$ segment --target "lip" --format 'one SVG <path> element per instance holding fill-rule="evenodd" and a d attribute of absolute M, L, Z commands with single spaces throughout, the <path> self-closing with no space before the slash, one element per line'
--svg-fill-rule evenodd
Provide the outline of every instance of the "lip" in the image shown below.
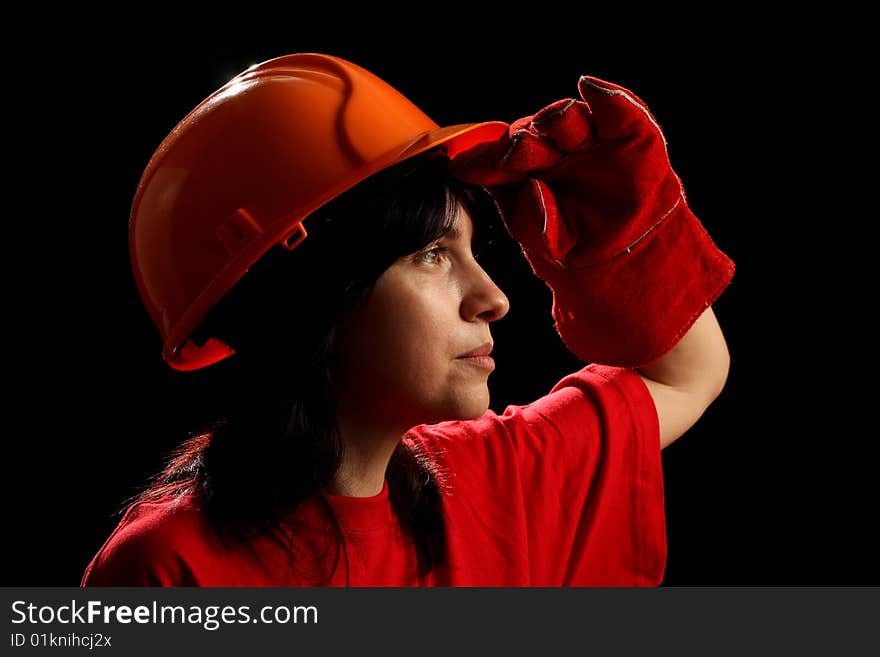
<path fill-rule="evenodd" d="M 493 342 L 487 342 L 472 350 L 466 353 L 459 356 L 458 358 L 487 357 L 491 354 L 493 347 Z"/>
<path fill-rule="evenodd" d="M 490 356 L 471 356 L 469 357 L 459 357 L 457 360 L 491 371 L 495 369 L 495 360 Z"/>
<path fill-rule="evenodd" d="M 480 368 L 491 371 L 495 369 L 495 360 L 490 356 L 493 346 L 492 342 L 488 342 L 458 357 L 457 359 Z"/>

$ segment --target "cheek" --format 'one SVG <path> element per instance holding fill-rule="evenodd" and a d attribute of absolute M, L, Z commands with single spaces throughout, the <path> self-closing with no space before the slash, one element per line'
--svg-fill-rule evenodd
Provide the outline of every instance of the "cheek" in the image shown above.
<path fill-rule="evenodd" d="M 397 378 L 406 379 L 417 378 L 436 367 L 445 352 L 446 345 L 443 341 L 444 331 L 440 330 L 442 324 L 427 309 L 413 304 L 406 307 L 405 311 L 399 307 L 396 311 L 389 309 L 373 326 L 372 352 L 369 357 L 383 370 L 397 372 Z"/>
<path fill-rule="evenodd" d="M 409 295 L 399 293 L 395 295 L 379 294 L 374 295 L 367 306 L 350 318 L 346 328 L 346 347 L 344 351 L 344 358 L 354 370 L 364 371 L 373 370 L 384 373 L 391 373 L 398 369 L 417 366 L 419 362 L 429 351 L 431 340 L 424 336 L 422 313 L 418 301 Z"/>

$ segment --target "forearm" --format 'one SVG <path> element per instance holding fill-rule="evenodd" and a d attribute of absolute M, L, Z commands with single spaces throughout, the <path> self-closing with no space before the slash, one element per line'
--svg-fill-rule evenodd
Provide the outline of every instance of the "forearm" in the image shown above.
<path fill-rule="evenodd" d="M 651 394 L 658 414 L 661 448 L 665 448 L 689 430 L 721 392 L 727 379 L 730 358 L 725 340 L 711 307 L 708 307 L 687 332 L 667 354 L 643 367 L 635 368 Z"/>
<path fill-rule="evenodd" d="M 680 390 L 704 393 L 707 397 L 707 404 L 719 395 L 727 379 L 730 362 L 730 358 L 726 342 L 713 310 L 710 305 L 672 349 L 660 358 L 635 370 L 645 377 L 664 385 Z"/>

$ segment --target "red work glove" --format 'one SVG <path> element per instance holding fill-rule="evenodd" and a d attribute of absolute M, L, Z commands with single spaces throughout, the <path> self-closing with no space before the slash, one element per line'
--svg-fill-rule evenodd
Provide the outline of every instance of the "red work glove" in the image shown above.
<path fill-rule="evenodd" d="M 637 368 L 666 354 L 730 283 L 735 264 L 717 248 L 688 206 L 681 182 L 670 166 L 662 130 L 644 103 L 628 89 L 585 75 L 578 81 L 582 100 L 566 99 L 553 103 L 536 114 L 514 122 L 498 141 L 480 145 L 454 158 L 449 166 L 457 177 L 489 188 L 510 232 L 519 243 L 535 274 L 544 280 L 553 292 L 553 315 L 557 330 L 567 347 L 583 361 Z"/>

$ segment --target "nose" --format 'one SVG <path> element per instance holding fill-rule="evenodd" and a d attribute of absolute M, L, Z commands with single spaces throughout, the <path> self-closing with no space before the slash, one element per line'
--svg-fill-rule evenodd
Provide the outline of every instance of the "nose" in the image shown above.
<path fill-rule="evenodd" d="M 473 261 L 471 269 L 470 282 L 462 300 L 461 309 L 462 317 L 467 321 L 473 321 L 478 318 L 491 322 L 500 319 L 506 315 L 509 310 L 509 300 L 488 274 L 477 262 Z"/>

